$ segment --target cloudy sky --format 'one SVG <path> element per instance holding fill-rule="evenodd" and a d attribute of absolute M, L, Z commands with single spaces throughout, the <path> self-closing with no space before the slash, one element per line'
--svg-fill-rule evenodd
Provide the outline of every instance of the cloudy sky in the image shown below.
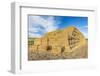
<path fill-rule="evenodd" d="M 45 33 L 57 30 L 58 29 L 62 29 L 72 25 L 76 27 L 83 33 L 86 38 L 88 38 L 88 17 L 81 17 L 67 16 L 46 16 L 40 15 L 42 16 L 38 15 L 37 16 L 35 15 L 29 15 L 28 18 L 29 23 L 28 21 L 28 28 L 29 26 L 28 30 L 29 34 L 28 33 L 29 37 L 40 37 L 44 35 Z"/>

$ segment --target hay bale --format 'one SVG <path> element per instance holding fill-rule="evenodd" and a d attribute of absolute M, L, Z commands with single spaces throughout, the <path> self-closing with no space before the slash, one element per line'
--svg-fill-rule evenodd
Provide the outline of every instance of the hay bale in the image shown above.
<path fill-rule="evenodd" d="M 71 58 L 72 55 L 72 59 L 73 57 L 75 58 L 74 54 L 70 54 L 72 53 L 74 51 L 75 54 L 75 51 L 80 52 L 82 51 L 77 51 L 76 48 L 79 49 L 78 45 L 79 46 L 81 46 L 85 43 L 86 43 L 85 37 L 83 35 L 79 30 L 74 27 L 69 27 L 62 30 L 59 30 L 51 32 L 48 33 L 41 38 L 37 39 L 34 40 L 34 44 L 31 48 L 30 46 L 30 50 L 35 51 L 37 50 L 38 52 L 39 57 L 42 57 L 37 59 L 48 59 L 46 58 L 52 59 L 61 58 L 59 57 L 64 58 Z M 80 56 L 81 58 L 80 54 L 81 53 L 76 53 Z M 49 46 L 53 47 L 51 48 L 51 50 Z M 85 55 L 84 53 L 84 57 L 86 57 Z M 69 54 L 71 55 L 70 57 Z M 48 56 L 50 57 L 47 57 Z"/>
<path fill-rule="evenodd" d="M 34 40 L 34 45 L 41 45 L 41 38 L 38 38 Z"/>

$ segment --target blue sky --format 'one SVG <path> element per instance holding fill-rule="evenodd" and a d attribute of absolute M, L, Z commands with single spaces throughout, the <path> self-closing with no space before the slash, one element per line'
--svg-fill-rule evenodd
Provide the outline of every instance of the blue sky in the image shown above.
<path fill-rule="evenodd" d="M 44 35 L 45 33 L 57 30 L 58 29 L 62 29 L 66 28 L 70 26 L 74 26 L 80 30 L 84 35 L 87 39 L 88 37 L 88 17 L 84 17 L 72 16 L 46 16 L 40 15 L 42 16 L 38 15 L 29 15 L 28 18 L 28 22 L 29 20 L 28 24 L 29 28 L 28 27 L 29 35 L 28 33 L 29 37 L 40 37 Z"/>

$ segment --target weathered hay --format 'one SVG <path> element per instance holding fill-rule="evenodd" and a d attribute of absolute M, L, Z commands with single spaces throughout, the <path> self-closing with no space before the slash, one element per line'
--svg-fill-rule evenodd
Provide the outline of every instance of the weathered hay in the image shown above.
<path fill-rule="evenodd" d="M 48 59 L 58 58 L 57 57 L 57 56 L 62 58 L 75 58 L 74 56 L 76 55 L 72 54 L 72 56 L 69 56 L 69 54 L 76 51 L 77 52 L 76 49 L 77 47 L 77 49 L 83 46 L 83 44 L 86 44 L 86 41 L 84 35 L 76 28 L 72 26 L 69 27 L 62 30 L 58 30 L 56 31 L 50 32 L 46 34 L 41 38 L 35 39 L 34 41 L 34 45 L 31 46 L 33 47 L 29 48 L 33 51 L 37 51 L 43 59 L 47 59 L 45 58 L 44 57 L 46 53 L 46 58 L 48 55 Z M 77 53 L 77 55 L 81 55 L 77 57 L 86 57 L 87 55 L 86 53 L 88 52 L 84 52 L 84 55 L 79 54 Z M 82 51 L 78 51 L 79 53 Z M 41 55 L 42 55 L 44 56 L 42 57 Z"/>

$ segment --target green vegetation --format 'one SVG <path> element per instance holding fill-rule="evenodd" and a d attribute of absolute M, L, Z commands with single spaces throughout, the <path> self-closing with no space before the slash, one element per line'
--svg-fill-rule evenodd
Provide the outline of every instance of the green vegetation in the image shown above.
<path fill-rule="evenodd" d="M 28 38 L 28 45 L 34 45 L 34 40 L 37 38 Z"/>

